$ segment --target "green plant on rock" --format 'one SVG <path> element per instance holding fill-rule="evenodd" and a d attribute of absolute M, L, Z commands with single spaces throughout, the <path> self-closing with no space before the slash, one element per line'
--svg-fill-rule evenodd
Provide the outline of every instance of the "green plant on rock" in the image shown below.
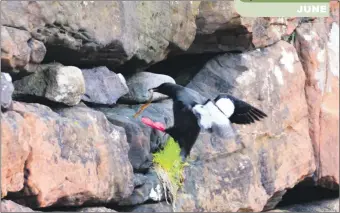
<path fill-rule="evenodd" d="M 296 31 L 294 30 L 292 33 L 292 34 L 284 36 L 283 37 L 282 39 L 291 44 L 294 44 L 296 35 Z"/>
<path fill-rule="evenodd" d="M 165 145 L 163 149 L 158 152 L 153 154 L 153 163 L 157 174 L 163 184 L 164 191 L 166 192 L 168 190 L 170 193 L 170 198 L 174 208 L 174 202 L 178 189 L 182 186 L 184 165 L 185 167 L 187 164 L 182 162 L 180 155 L 180 147 L 171 136 L 169 138 Z"/>

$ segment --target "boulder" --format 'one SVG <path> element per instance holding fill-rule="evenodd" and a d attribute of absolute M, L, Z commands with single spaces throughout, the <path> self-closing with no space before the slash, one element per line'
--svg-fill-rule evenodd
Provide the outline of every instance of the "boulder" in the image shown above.
<path fill-rule="evenodd" d="M 13 176 L 12 182 L 17 182 L 18 187 L 9 189 L 8 181 L 2 181 L 2 188 L 12 192 L 22 190 L 14 194 L 17 202 L 33 208 L 53 206 L 78 206 L 85 204 L 116 203 L 131 195 L 133 188 L 133 174 L 131 165 L 128 159 L 128 146 L 124 129 L 111 124 L 106 118 L 103 113 L 90 109 L 83 105 L 78 105 L 77 107 L 63 108 L 59 109 L 57 113 L 45 106 L 38 104 L 27 104 L 15 102 L 13 106 L 13 111 L 9 111 L 3 114 L 1 141 L 2 141 L 2 166 L 8 174 L 4 177 Z"/>
<path fill-rule="evenodd" d="M 308 107 L 309 119 L 309 133 L 314 147 L 317 169 L 317 175 L 315 176 L 319 184 L 329 188 L 338 189 L 339 181 L 339 132 L 337 131 L 339 128 L 339 39 L 339 26 L 335 21 L 330 24 L 326 24 L 323 20 L 319 19 L 312 22 L 302 24 L 297 28 L 295 45 L 307 77 L 305 89 Z"/>
<path fill-rule="evenodd" d="M 10 70 L 15 68 L 18 69 L 23 69 L 31 63 L 36 64 L 42 62 L 46 53 L 46 48 L 43 42 L 40 41 L 33 38 L 31 34 L 27 30 L 19 29 L 13 26 L 12 27 L 8 26 L 1 26 L 1 67 Z"/>
<path fill-rule="evenodd" d="M 151 94 L 148 90 L 152 88 L 154 88 L 162 84 L 163 83 L 175 83 L 175 80 L 171 77 L 166 75 L 160 74 L 156 74 L 148 72 L 139 72 L 127 78 L 127 84 L 129 88 L 129 93 L 121 98 L 122 103 L 123 102 L 132 103 L 143 103 L 147 102 L 150 98 Z M 156 101 L 164 99 L 166 99 L 168 96 L 155 92 L 152 97 L 152 101 Z"/>
<path fill-rule="evenodd" d="M 339 23 L 333 22 L 329 33 L 328 34 L 329 38 L 327 44 L 327 56 L 325 56 L 325 60 L 327 60 L 327 78 L 325 87 L 327 88 L 323 96 L 320 113 L 320 153 L 321 171 L 319 183 L 323 186 L 337 190 L 339 189 L 339 130 L 339 106 Z"/>
<path fill-rule="evenodd" d="M 111 71 L 106 67 L 97 67 L 90 69 L 82 69 L 82 71 L 85 81 L 86 93 L 82 96 L 82 100 L 88 102 L 98 104 L 104 104 L 111 105 L 116 103 L 119 98 L 129 92 L 128 86 L 126 84 L 125 78 L 121 74 L 117 74 Z"/>
<path fill-rule="evenodd" d="M 281 41 L 269 47 L 263 48 L 241 54 L 225 54 L 217 57 L 208 62 L 202 70 L 193 79 L 187 86 L 196 90 L 209 98 L 214 98 L 219 93 L 227 93 L 235 96 L 261 109 L 269 116 L 265 119 L 252 125 L 233 125 L 233 129 L 237 134 L 236 138 L 224 141 L 215 139 L 207 133 L 202 133 L 193 148 L 191 158 L 200 157 L 195 159 L 184 170 L 184 181 L 183 186 L 177 194 L 175 202 L 175 211 L 227 211 L 231 212 L 244 211 L 259 211 L 271 209 L 279 202 L 286 189 L 291 188 L 306 177 L 312 176 L 315 170 L 315 163 L 311 141 L 308 132 L 308 118 L 307 105 L 304 90 L 305 74 L 294 47 L 285 41 Z"/>
<path fill-rule="evenodd" d="M 192 53 L 216 52 L 233 51 L 245 51 L 261 47 L 265 47 L 273 44 L 280 40 L 283 36 L 291 34 L 297 26 L 299 20 L 295 18 L 257 17 L 241 17 L 236 10 L 233 1 L 201 1 L 199 8 L 199 12 L 196 18 L 197 34 L 193 43 L 187 52 Z"/>
<path fill-rule="evenodd" d="M 231 21 L 237 21 L 233 19 L 237 18 L 238 14 L 236 12 L 233 2 L 229 2 L 217 1 L 215 2 L 201 2 L 199 6 L 199 12 L 196 18 L 197 32 L 198 35 L 207 34 L 212 34 L 221 29 L 225 29 L 228 27 L 228 23 L 230 24 L 234 23 Z"/>
<path fill-rule="evenodd" d="M 17 98 L 24 98 L 28 99 L 33 96 L 33 98 L 43 98 L 52 101 L 72 106 L 72 105 L 76 105 L 80 102 L 81 98 L 85 92 L 85 83 L 84 78 L 80 69 L 76 67 L 72 66 L 64 66 L 60 64 L 56 63 L 54 64 L 41 65 L 39 70 L 34 73 L 14 82 L 15 89 L 14 94 Z"/>
<path fill-rule="evenodd" d="M 55 60 L 67 65 L 85 66 L 90 65 L 105 65 L 112 70 L 130 60 L 140 63 L 138 67 L 160 61 L 166 58 L 169 52 L 180 53 L 189 49 L 188 53 L 219 52 L 237 50 L 242 51 L 270 45 L 280 40 L 282 36 L 291 34 L 298 24 L 299 18 L 256 18 L 242 17 L 236 12 L 233 2 L 223 1 L 210 2 L 204 1 L 189 1 L 149 2 L 145 1 L 139 2 L 99 2 L 93 1 L 71 2 L 5 2 L 2 8 L 3 14 L 1 21 L 7 27 L 24 31 L 31 37 L 36 41 L 41 41 L 49 50 L 44 60 L 51 62 Z M 12 36 L 7 36 L 4 42 L 11 43 Z M 29 64 L 29 55 L 23 64 Z M 8 56 L 3 55 L 2 59 L 7 60 Z M 27 46 L 25 42 L 20 43 Z"/>
<path fill-rule="evenodd" d="M 172 208 L 173 207 L 165 202 L 160 202 L 158 203 L 151 203 L 147 204 L 139 205 L 132 209 L 131 212 L 173 212 Z"/>
<path fill-rule="evenodd" d="M 37 211 L 33 211 L 33 210 L 29 208 L 18 204 L 10 200 L 1 200 L 1 212 L 39 212 Z"/>
<path fill-rule="evenodd" d="M 42 41 L 49 50 L 45 58 L 48 62 L 55 60 L 67 65 L 105 65 L 112 69 L 130 59 L 134 58 L 148 63 L 163 60 L 167 54 L 173 47 L 186 50 L 194 39 L 196 31 L 195 18 L 198 11 L 199 2 L 180 2 L 176 1 L 164 2 L 150 2 L 146 1 L 138 2 L 124 1 L 106 2 L 90 1 L 68 2 L 46 2 L 35 1 L 31 2 L 5 2 L 2 6 L 1 23 L 6 26 L 23 30 L 37 40 Z"/>
<path fill-rule="evenodd" d="M 12 95 L 14 91 L 14 87 L 12 83 L 12 79 L 10 75 L 7 73 L 1 73 L 0 80 L 1 95 L 0 97 L 1 107 L 2 109 L 6 109 L 10 107 L 12 103 Z"/>
<path fill-rule="evenodd" d="M 139 109 L 142 105 L 123 105 L 119 104 L 112 108 L 104 107 L 96 108 L 105 114 L 109 121 L 115 125 L 120 126 L 124 128 L 127 136 L 127 140 L 130 145 L 129 156 L 130 161 L 135 171 L 145 171 L 152 165 L 152 157 L 151 153 L 155 151 L 164 144 L 168 137 L 167 135 L 157 130 L 152 129 L 141 122 L 141 118 L 145 116 L 155 121 L 163 123 L 167 126 L 173 125 L 172 101 L 167 100 L 157 103 L 152 103 L 139 117 L 135 118 L 133 116 Z"/>
<path fill-rule="evenodd" d="M 119 203 L 119 205 L 124 206 L 133 206 L 147 202 L 151 201 L 152 202 L 159 202 L 164 200 L 165 196 L 162 184 L 158 178 L 157 174 L 152 170 L 146 174 L 145 177 L 146 178 L 145 182 L 141 185 L 135 188 L 131 196 L 123 200 Z"/>

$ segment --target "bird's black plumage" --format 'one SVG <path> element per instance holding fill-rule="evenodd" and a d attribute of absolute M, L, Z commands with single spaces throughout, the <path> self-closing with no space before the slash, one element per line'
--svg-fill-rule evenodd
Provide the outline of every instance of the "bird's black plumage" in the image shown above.
<path fill-rule="evenodd" d="M 201 130 L 205 130 L 219 132 L 222 136 L 230 122 L 238 124 L 249 124 L 266 117 L 265 113 L 247 103 L 229 95 L 223 94 L 218 95 L 213 101 L 193 90 L 173 83 L 163 83 L 158 87 L 153 89 L 154 92 L 158 92 L 169 96 L 173 101 L 174 125 L 164 131 L 171 136 L 179 143 L 183 160 L 189 155 L 193 145 L 194 145 Z"/>
<path fill-rule="evenodd" d="M 200 128 L 197 122 L 197 117 L 192 113 L 192 109 L 195 105 L 204 103 L 207 99 L 202 96 L 197 92 L 188 88 L 185 88 L 179 85 L 170 83 L 163 83 L 158 87 L 153 89 L 154 92 L 158 92 L 169 96 L 173 101 L 174 125 L 164 131 L 176 140 L 179 144 L 181 149 L 181 156 L 184 158 L 188 156 L 193 145 L 195 143 L 200 131 Z"/>

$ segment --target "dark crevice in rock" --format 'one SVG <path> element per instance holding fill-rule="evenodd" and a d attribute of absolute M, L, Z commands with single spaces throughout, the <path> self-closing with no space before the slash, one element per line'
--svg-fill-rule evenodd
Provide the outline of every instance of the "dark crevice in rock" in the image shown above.
<path fill-rule="evenodd" d="M 57 102 L 44 98 L 45 97 L 40 97 L 32 95 L 28 95 L 24 94 L 26 95 L 14 95 L 13 98 L 14 101 L 18 101 L 28 103 L 36 103 L 44 105 L 49 107 L 52 109 L 63 108 L 72 107 L 65 104 Z"/>
<path fill-rule="evenodd" d="M 195 53 L 188 53 L 179 49 L 179 48 L 174 45 L 170 44 L 168 48 L 169 52 L 167 58 L 161 61 L 154 63 L 147 63 L 143 60 L 141 60 L 135 56 L 126 62 L 122 65 L 113 69 L 117 73 L 121 73 L 127 78 L 137 72 L 143 71 L 167 75 L 175 79 L 177 84 L 185 85 L 199 72 L 206 62 L 215 57 L 227 53 L 238 53 L 242 52 L 237 50 L 233 51 L 210 52 L 197 54 Z"/>
<path fill-rule="evenodd" d="M 33 209 L 36 211 L 49 212 L 75 212 L 81 207 L 46 207 L 44 208 L 37 208 Z"/>
<path fill-rule="evenodd" d="M 334 176 L 323 176 L 325 177 L 321 177 L 317 182 L 318 185 L 331 190 L 338 190 L 339 188 L 339 184 L 337 184 L 337 182 Z"/>
<path fill-rule="evenodd" d="M 97 206 L 102 206 L 104 205 L 102 201 L 99 201 L 101 200 L 97 198 L 93 198 L 88 200 L 84 202 L 79 202 L 84 199 L 81 197 L 89 197 L 91 196 L 90 193 L 77 193 L 72 196 L 72 198 L 68 197 L 70 196 L 61 197 L 51 206 L 46 209 L 51 210 L 55 208 L 67 209 L 68 208 L 75 208 L 72 206 L 78 206 L 78 208 L 88 207 Z M 70 205 L 68 205 L 68 203 L 73 203 Z"/>
<path fill-rule="evenodd" d="M 17 80 L 20 80 L 25 77 L 32 74 L 34 73 L 28 71 L 24 68 L 19 68 L 21 67 L 16 68 L 12 69 L 14 68 L 2 67 L 1 68 L 2 70 L 0 71 L 5 72 L 11 75 L 12 79 L 13 82 Z M 39 66 L 38 64 L 34 64 L 35 66 Z"/>
<path fill-rule="evenodd" d="M 73 49 L 65 46 L 65 41 L 59 36 L 60 32 L 50 41 L 46 42 L 46 48 L 47 50 L 46 55 L 42 63 L 47 63 L 58 62 L 66 66 L 76 66 L 82 69 L 87 69 L 96 67 L 101 66 L 105 66 L 111 70 L 117 73 L 121 73 L 127 76 L 139 71 L 142 69 L 146 69 L 156 62 L 147 62 L 141 59 L 135 54 L 131 59 L 125 51 L 122 44 L 118 41 L 114 41 L 110 44 L 105 46 L 101 46 L 97 44 L 91 43 L 91 41 L 87 41 L 87 43 L 82 43 L 80 48 L 78 44 L 74 43 L 75 48 Z M 175 55 L 184 53 L 181 49 L 173 44 L 171 42 L 165 51 Z M 75 35 L 71 34 L 74 38 L 78 37 Z M 83 42 L 84 39 L 81 38 Z"/>
<path fill-rule="evenodd" d="M 205 64 L 208 61 L 212 58 L 218 55 L 224 53 L 206 53 L 204 54 L 189 54 L 172 56 L 170 55 L 167 59 L 157 63 L 153 65 L 146 69 L 146 71 L 159 74 L 164 74 L 170 76 L 175 79 L 177 84 L 184 85 L 188 84 L 191 79 L 198 73 Z"/>
<path fill-rule="evenodd" d="M 142 69 L 144 69 L 148 67 L 148 65 L 144 60 L 140 60 L 138 57 L 134 56 L 132 58 L 120 66 L 117 67 L 113 70 L 117 73 L 121 73 L 126 77 L 127 77 L 137 72 Z"/>
<path fill-rule="evenodd" d="M 195 38 L 195 39 L 186 53 L 212 53 L 233 52 L 242 52 L 251 50 L 255 48 L 254 44 L 252 43 L 253 37 L 252 32 L 249 32 L 247 28 L 237 21 L 237 16 L 232 23 L 227 23 L 219 29 L 212 33 L 208 34 L 198 33 Z"/>
<path fill-rule="evenodd" d="M 111 104 L 113 105 L 107 104 L 102 104 L 90 102 L 84 101 L 82 101 L 86 106 L 94 109 L 99 108 L 104 108 L 102 107 L 109 108 L 113 108 L 118 104 Z"/>
<path fill-rule="evenodd" d="M 142 103 L 139 103 L 135 101 L 123 100 L 122 97 L 119 100 L 118 98 L 117 104 L 132 106 L 140 105 Z M 172 100 L 169 98 L 163 98 L 165 99 L 161 99 L 152 101 L 153 104 L 161 103 L 167 100 Z"/>
<path fill-rule="evenodd" d="M 5 107 L 1 106 L 1 113 L 4 113 L 8 111 L 12 111 L 13 109 L 13 102 L 8 106 L 10 107 L 4 108 Z"/>
<path fill-rule="evenodd" d="M 315 17 L 303 17 L 299 18 L 299 25 L 303 23 L 310 23 L 314 21 L 315 19 Z"/>
<path fill-rule="evenodd" d="M 141 204 L 132 205 L 126 206 L 118 206 L 110 205 L 110 204 L 105 207 L 109 208 L 114 209 L 118 212 L 131 212 L 136 208 L 143 205 L 152 204 L 157 204 L 161 202 L 151 201 L 153 200 L 148 200 Z"/>
<path fill-rule="evenodd" d="M 58 62 L 63 64 L 64 65 L 71 65 L 76 66 L 80 64 L 81 56 L 81 55 L 78 51 L 70 49 L 64 46 L 60 45 L 47 45 L 46 43 L 46 47 L 47 51 L 44 59 L 42 63 L 49 63 Z"/>
<path fill-rule="evenodd" d="M 28 195 L 24 193 L 24 188 L 23 190 L 16 192 L 9 192 L 5 198 L 4 199 L 10 200 L 20 205 L 31 208 L 33 206 L 37 206 L 38 204 L 37 196 L 35 195 Z"/>
<path fill-rule="evenodd" d="M 105 203 L 98 200 L 97 199 L 89 200 L 81 204 L 77 205 L 64 205 L 66 201 L 70 198 L 66 197 L 63 197 L 58 199 L 54 205 L 45 207 L 37 207 L 35 208 L 33 207 L 38 205 L 33 205 L 31 208 L 36 211 L 47 212 L 77 212 L 83 208 L 101 207 L 105 207 L 110 209 L 117 210 L 117 208 L 119 208 L 118 204 L 114 203 L 115 202 L 109 203 Z M 21 203 L 20 200 L 16 200 L 12 198 L 13 200 L 19 204 Z M 30 200 L 30 197 L 25 196 L 24 198 L 26 201 L 28 197 Z M 76 200 L 79 198 L 75 197 L 77 198 L 73 198 L 71 199 Z M 77 195 L 82 197 L 82 194 Z M 36 199 L 36 196 L 34 196 L 34 199 Z M 22 204 L 26 207 L 27 205 Z"/>
<path fill-rule="evenodd" d="M 56 207 L 58 206 L 53 206 L 41 208 L 37 208 L 33 209 L 36 211 L 47 212 L 78 212 L 83 208 L 90 208 L 99 207 L 103 207 L 115 210 L 117 211 L 116 206 L 117 205 L 112 205 L 110 204 L 111 207 L 107 207 L 107 204 L 84 204 L 80 206 L 62 206 Z M 113 208 L 114 207 L 116 208 Z"/>
<path fill-rule="evenodd" d="M 152 62 L 148 63 L 145 61 L 140 59 L 136 56 L 133 56 L 133 57 L 121 65 L 115 68 L 114 71 L 117 73 L 121 73 L 126 77 L 133 75 L 135 73 L 143 70 L 148 71 L 149 68 L 154 66 L 165 61 L 167 61 L 167 59 L 157 62 Z M 169 52 L 168 57 L 169 59 L 173 55 L 177 55 L 186 53 L 174 44 L 170 42 L 167 48 L 166 52 Z M 154 48 L 150 46 L 149 48 Z"/>
<path fill-rule="evenodd" d="M 75 66 L 82 69 L 86 69 L 101 66 L 105 66 L 112 70 L 122 65 L 126 61 L 128 56 L 126 55 L 125 51 L 119 41 L 116 41 L 106 46 L 100 47 L 97 45 L 89 43 L 84 45 L 78 49 L 72 49 L 67 47 L 63 45 L 62 41 L 54 41 L 52 46 L 49 41 L 46 45 L 47 50 L 46 55 L 42 63 L 47 63 L 58 62 L 66 66 Z"/>
<path fill-rule="evenodd" d="M 2 25 L 2 26 L 12 28 L 19 30 L 27 31 L 28 30 L 23 27 L 22 27 L 18 26 L 20 27 L 11 25 L 3 24 Z"/>
<path fill-rule="evenodd" d="M 278 208 L 287 206 L 295 204 L 299 204 L 329 199 L 334 198 L 338 198 L 339 196 L 339 190 L 332 190 L 315 185 L 315 181 L 311 178 L 307 178 L 301 182 L 292 188 L 293 189 L 288 189 L 286 193 L 283 196 L 281 202 L 279 202 L 277 206 Z"/>

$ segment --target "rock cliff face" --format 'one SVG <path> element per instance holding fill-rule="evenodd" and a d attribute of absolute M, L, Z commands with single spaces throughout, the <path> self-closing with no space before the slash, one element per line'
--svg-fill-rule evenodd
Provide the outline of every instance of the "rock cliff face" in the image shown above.
<path fill-rule="evenodd" d="M 317 185 L 332 190 L 339 189 L 339 2 L 331 2 L 331 16 L 327 18 L 254 18 L 242 17 L 236 12 L 232 2 L 183 1 L 155 2 L 41 1 L 1 2 L 1 187 L 1 211 L 30 211 L 73 210 L 83 212 L 103 212 L 130 211 L 135 212 L 192 211 L 264 211 L 274 209 L 288 190 L 308 177 Z M 237 137 L 225 141 L 210 133 L 201 133 L 191 153 L 189 164 L 184 170 L 183 184 L 172 204 L 166 203 L 166 193 L 153 167 L 152 155 L 164 146 L 168 136 L 143 124 L 140 117 L 132 117 L 150 97 L 148 90 L 164 82 L 177 82 L 195 90 L 209 98 L 215 98 L 218 93 L 228 93 L 248 102 L 264 111 L 269 117 L 252 125 L 232 125 Z M 142 114 L 169 127 L 173 124 L 172 101 L 165 96 L 155 95 L 151 105 Z M 309 209 L 309 205 L 281 207 L 277 211 Z M 333 204 L 319 202 L 314 209 L 336 209 Z"/>
<path fill-rule="evenodd" d="M 312 142 L 314 147 L 316 160 L 318 165 L 317 174 L 320 184 L 324 185 L 331 188 L 339 188 L 332 183 L 339 183 L 339 152 L 333 152 L 329 150 L 335 149 L 338 150 L 339 146 L 339 134 L 336 130 L 339 126 L 339 59 L 334 59 L 339 53 L 339 26 L 335 21 L 325 25 L 323 20 L 318 20 L 312 23 L 303 23 L 297 28 L 296 35 L 297 35 L 295 44 L 307 78 L 305 87 L 306 99 L 308 104 L 309 120 L 309 129 Z"/>
<path fill-rule="evenodd" d="M 267 202 L 280 194 L 282 190 L 292 187 L 307 176 L 311 176 L 315 170 L 315 164 L 312 145 L 308 132 L 308 113 L 304 90 L 305 75 L 294 46 L 281 41 L 265 49 L 260 49 L 237 55 L 227 54 L 218 57 L 208 62 L 204 68 L 195 76 L 188 86 L 199 91 L 207 97 L 213 97 L 217 94 L 227 90 L 231 94 L 242 98 L 267 112 L 269 116 L 266 120 L 255 125 L 235 126 L 239 137 L 232 141 L 223 141 L 212 138 L 208 135 L 202 136 L 195 148 L 195 155 L 202 156 L 218 155 L 215 160 L 203 161 L 197 165 L 193 165 L 186 170 L 185 182 L 183 193 L 178 196 L 179 208 L 184 211 L 198 210 L 217 211 L 229 211 L 234 212 L 242 210 L 261 211 L 266 204 L 273 205 Z M 244 145 L 243 149 L 240 143 Z"/>
<path fill-rule="evenodd" d="M 60 1 L 48 2 L 33 1 L 29 2 L 22 1 L 2 4 L 1 10 L 3 14 L 1 18 L 4 30 L 2 31 L 7 39 L 4 41 L 6 53 L 4 66 L 23 68 L 31 64 L 40 63 L 45 54 L 47 60 L 76 65 L 90 65 L 97 64 L 115 67 L 134 57 L 146 62 L 159 61 L 165 58 L 171 46 L 185 50 L 190 46 L 195 37 L 196 28 L 195 17 L 198 12 L 199 2 L 180 2 L 176 1 L 166 2 L 128 2 L 103 2 L 89 1 L 67 2 Z M 60 51 L 68 52 L 68 54 L 59 54 Z M 46 52 L 46 46 L 51 52 Z M 25 55 L 19 52 L 24 50 Z M 34 45 L 27 42 L 31 41 Z"/>

